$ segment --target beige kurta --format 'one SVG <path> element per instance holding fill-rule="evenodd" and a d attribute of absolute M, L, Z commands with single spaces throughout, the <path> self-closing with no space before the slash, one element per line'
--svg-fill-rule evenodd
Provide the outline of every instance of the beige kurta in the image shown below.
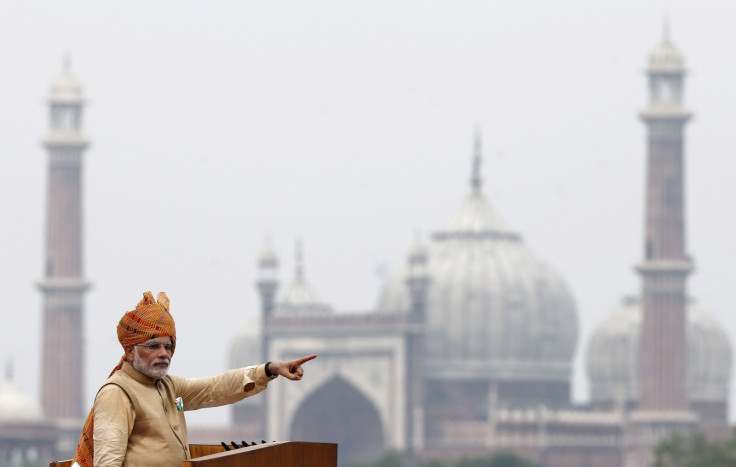
<path fill-rule="evenodd" d="M 169 375 L 159 380 L 155 380 L 139 372 L 126 362 L 120 370 L 110 377 L 97 394 L 94 404 L 94 466 L 180 466 L 182 461 L 190 458 L 188 437 L 184 411 L 233 403 L 262 391 L 271 379 L 265 375 L 264 365 L 254 366 L 229 371 L 214 377 L 188 379 Z M 183 401 L 183 410 L 178 410 L 175 401 L 180 396 Z"/>

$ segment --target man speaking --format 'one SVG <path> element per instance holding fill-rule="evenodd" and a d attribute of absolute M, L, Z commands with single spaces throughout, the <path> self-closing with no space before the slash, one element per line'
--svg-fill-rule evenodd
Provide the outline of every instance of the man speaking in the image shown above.
<path fill-rule="evenodd" d="M 135 309 L 126 313 L 117 324 L 117 335 L 125 353 L 97 394 L 93 407 L 84 424 L 72 466 L 180 466 L 182 461 L 191 458 L 184 411 L 230 404 L 261 392 L 271 380 L 280 375 L 291 380 L 300 380 L 303 375 L 302 364 L 317 357 L 312 355 L 285 362 L 270 362 L 260 365 L 231 370 L 217 376 L 202 378 L 184 378 L 166 374 L 176 347 L 176 334 L 174 321 L 169 311 L 169 299 L 162 291 L 155 302 L 151 293 L 146 291 Z"/>

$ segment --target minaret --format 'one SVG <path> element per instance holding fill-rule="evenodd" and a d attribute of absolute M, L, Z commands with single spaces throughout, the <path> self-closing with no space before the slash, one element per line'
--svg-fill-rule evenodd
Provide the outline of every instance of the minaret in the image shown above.
<path fill-rule="evenodd" d="M 278 259 L 270 241 L 267 241 L 259 256 L 258 264 L 259 276 L 256 284 L 261 300 L 262 323 L 265 323 L 266 319 L 272 314 L 275 304 L 275 298 L 279 283 L 277 278 L 278 268 Z"/>
<path fill-rule="evenodd" d="M 415 460 L 416 454 L 424 448 L 425 428 L 424 397 L 424 361 L 426 357 L 425 346 L 425 335 L 428 291 L 431 281 L 428 268 L 429 253 L 426 247 L 417 240 L 416 245 L 411 249 L 407 263 L 408 272 L 406 282 L 410 295 L 410 309 L 408 317 L 414 328 L 408 332 L 406 338 L 407 366 L 405 374 L 407 379 L 406 424 L 407 453 L 411 460 Z"/>
<path fill-rule="evenodd" d="M 276 294 L 279 286 L 278 275 L 278 258 L 270 242 L 268 239 L 260 254 L 258 262 L 259 275 L 256 285 L 260 296 L 261 304 L 261 357 L 264 362 L 268 360 L 270 354 L 269 333 L 270 318 L 272 317 L 275 306 Z M 268 403 L 268 397 L 264 392 L 260 400 L 260 425 L 261 435 L 264 436 L 268 433 L 268 417 L 267 413 Z"/>
<path fill-rule="evenodd" d="M 688 411 L 686 327 L 686 281 L 694 266 L 686 253 L 685 236 L 684 143 L 684 127 L 692 114 L 683 108 L 683 79 L 685 72 L 682 56 L 670 41 L 666 27 L 664 37 L 651 54 L 647 70 L 650 102 L 640 115 L 648 131 L 646 190 L 646 210 L 644 240 L 644 260 L 636 266 L 642 280 L 643 314 L 639 384 L 639 409 L 643 411 Z"/>
<path fill-rule="evenodd" d="M 49 132 L 42 142 L 48 152 L 45 271 L 44 278 L 37 284 L 43 296 L 42 406 L 46 417 L 52 419 L 81 419 L 85 413 L 83 405 L 84 371 L 84 337 L 83 296 L 89 286 L 83 275 L 82 192 L 83 154 L 89 143 L 81 132 L 84 101 L 80 85 L 71 74 L 67 60 L 63 71 L 52 84 L 48 100 L 50 121 Z"/>
<path fill-rule="evenodd" d="M 304 283 L 304 257 L 303 244 L 301 239 L 297 239 L 295 246 L 295 282 Z"/>
<path fill-rule="evenodd" d="M 480 172 L 480 168 L 482 159 L 482 142 L 480 130 L 477 130 L 474 138 L 474 150 L 471 181 L 472 193 L 480 193 L 482 188 L 482 180 Z"/>

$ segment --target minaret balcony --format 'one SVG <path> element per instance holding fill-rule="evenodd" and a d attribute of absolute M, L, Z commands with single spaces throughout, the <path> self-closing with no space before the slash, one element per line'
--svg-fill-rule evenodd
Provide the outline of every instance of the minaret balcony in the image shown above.
<path fill-rule="evenodd" d="M 634 268 L 642 275 L 664 275 L 668 274 L 673 275 L 680 275 L 684 276 L 689 274 L 694 271 L 694 266 L 693 262 L 685 259 L 681 260 L 651 260 L 638 263 Z"/>
<path fill-rule="evenodd" d="M 87 291 L 92 284 L 88 281 L 80 278 L 62 277 L 57 277 L 55 278 L 45 278 L 36 282 L 37 287 L 43 292 L 56 292 L 60 291 L 83 292 Z"/>
<path fill-rule="evenodd" d="M 80 149 L 85 149 L 89 146 L 90 142 L 77 131 L 59 130 L 51 130 L 49 134 L 41 141 L 44 146 L 48 147 L 63 146 L 72 147 Z"/>
<path fill-rule="evenodd" d="M 679 102 L 652 102 L 647 108 L 641 111 L 639 115 L 642 120 L 646 122 L 657 120 L 675 120 L 684 123 L 692 117 L 692 113 L 684 109 Z"/>

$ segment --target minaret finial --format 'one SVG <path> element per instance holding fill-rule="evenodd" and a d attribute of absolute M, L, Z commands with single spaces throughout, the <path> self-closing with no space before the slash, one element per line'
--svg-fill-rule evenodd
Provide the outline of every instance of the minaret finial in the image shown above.
<path fill-rule="evenodd" d="M 480 192 L 482 187 L 482 181 L 480 173 L 480 169 L 482 154 L 482 140 L 481 131 L 477 128 L 475 132 L 474 143 L 474 151 L 471 184 L 473 192 Z"/>
<path fill-rule="evenodd" d="M 303 253 L 303 246 L 301 238 L 297 238 L 296 242 L 295 261 L 295 273 L 296 279 L 301 280 L 304 278 Z"/>
<path fill-rule="evenodd" d="M 265 236 L 264 243 L 259 256 L 258 263 L 259 270 L 263 273 L 267 271 L 268 275 L 274 273 L 278 265 L 278 259 L 274 250 L 272 238 L 270 234 Z"/>
<path fill-rule="evenodd" d="M 71 72 L 71 54 L 69 50 L 67 50 L 64 55 L 63 64 L 63 71 L 67 72 Z"/>

